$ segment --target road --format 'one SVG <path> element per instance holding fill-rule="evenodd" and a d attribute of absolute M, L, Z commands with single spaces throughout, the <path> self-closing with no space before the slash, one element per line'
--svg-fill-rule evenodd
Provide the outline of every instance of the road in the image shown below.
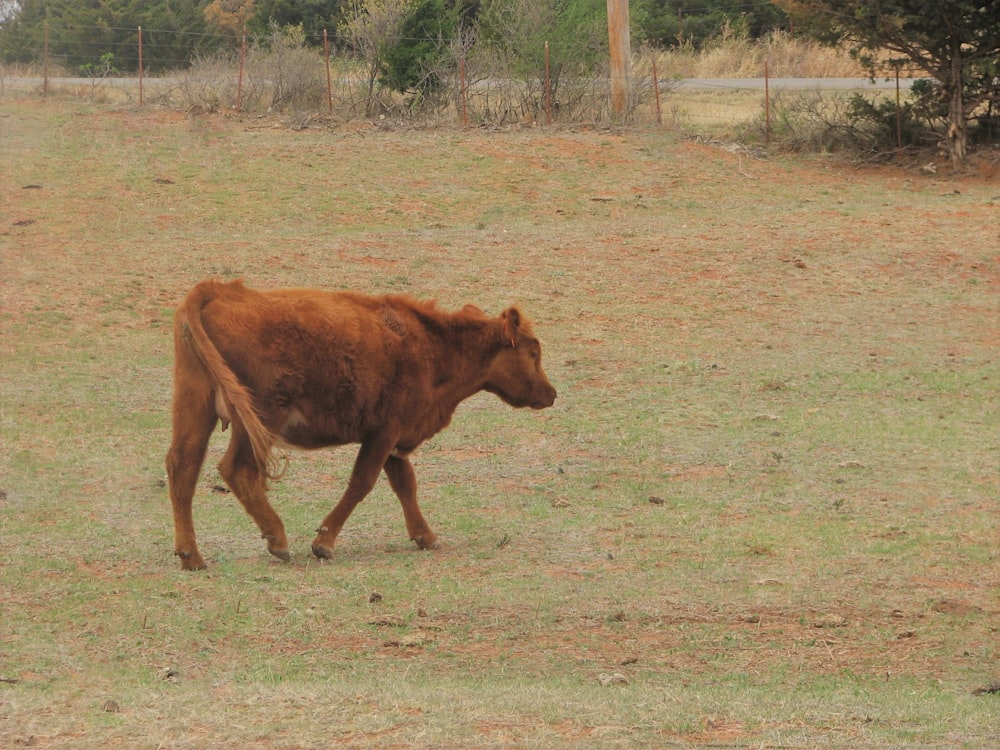
<path fill-rule="evenodd" d="M 783 89 L 804 90 L 839 90 L 894 89 L 896 85 L 895 77 L 888 79 L 877 78 L 874 82 L 867 78 L 770 78 L 766 83 L 771 90 Z M 742 89 L 765 90 L 765 78 L 706 78 L 704 79 L 681 79 L 676 86 L 677 89 L 689 90 Z M 915 80 L 921 79 L 900 77 L 899 84 L 901 89 L 909 89 Z"/>

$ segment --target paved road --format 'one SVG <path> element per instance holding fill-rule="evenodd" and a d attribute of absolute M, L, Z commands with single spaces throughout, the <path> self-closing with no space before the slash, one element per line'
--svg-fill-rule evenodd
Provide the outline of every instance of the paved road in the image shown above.
<path fill-rule="evenodd" d="M 867 78 L 769 78 L 768 85 L 771 90 L 784 89 L 807 90 L 855 90 L 878 89 L 894 89 L 896 85 L 895 77 L 888 79 L 878 78 L 874 82 Z M 710 79 L 681 79 L 676 88 L 689 90 L 742 89 L 765 90 L 765 78 L 712 78 Z M 899 84 L 901 89 L 909 89 L 915 80 L 920 79 L 900 77 Z"/>

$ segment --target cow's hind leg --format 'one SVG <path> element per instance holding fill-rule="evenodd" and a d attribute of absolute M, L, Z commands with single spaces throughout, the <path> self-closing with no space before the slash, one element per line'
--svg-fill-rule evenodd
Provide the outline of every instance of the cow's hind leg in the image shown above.
<path fill-rule="evenodd" d="M 218 419 L 212 404 L 211 388 L 206 385 L 194 382 L 189 384 L 177 386 L 174 394 L 172 442 L 166 457 L 169 491 L 174 516 L 175 553 L 180 559 L 183 570 L 199 570 L 205 568 L 205 563 L 197 547 L 193 521 L 192 505 L 194 493 L 211 434 Z"/>
<path fill-rule="evenodd" d="M 239 423 L 234 422 L 232 435 L 228 449 L 219 465 L 220 474 L 257 525 L 267 543 L 268 551 L 273 555 L 285 561 L 291 560 L 286 533 L 282 521 L 268 501 L 266 495 L 267 481 L 254 457 L 247 434 Z"/>
<path fill-rule="evenodd" d="M 432 531 L 421 513 L 416 497 L 416 477 L 411 463 L 408 458 L 394 455 L 390 455 L 385 464 L 384 469 L 391 485 L 401 504 L 409 536 L 417 544 L 420 549 L 435 549 L 438 545 L 436 536 Z"/>

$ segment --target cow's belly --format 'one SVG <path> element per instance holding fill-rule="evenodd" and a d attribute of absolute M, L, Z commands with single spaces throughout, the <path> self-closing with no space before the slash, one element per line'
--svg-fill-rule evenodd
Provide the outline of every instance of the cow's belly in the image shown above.
<path fill-rule="evenodd" d="M 309 419 L 299 407 L 291 407 L 277 431 L 282 442 L 288 445 L 305 449 L 314 449 L 360 442 L 360 436 L 329 419 Z"/>

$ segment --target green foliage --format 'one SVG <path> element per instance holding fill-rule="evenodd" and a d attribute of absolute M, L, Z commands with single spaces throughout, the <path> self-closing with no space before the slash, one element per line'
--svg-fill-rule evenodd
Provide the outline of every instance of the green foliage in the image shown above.
<path fill-rule="evenodd" d="M 851 133 L 864 133 L 864 144 L 867 148 L 880 152 L 890 152 L 899 147 L 923 147 L 933 143 L 936 139 L 935 129 L 947 114 L 946 108 L 942 111 L 936 87 L 922 81 L 918 82 L 913 98 L 897 107 L 895 100 L 855 94 L 849 99 L 846 120 Z"/>
<path fill-rule="evenodd" d="M 860 59 L 874 68 L 881 52 L 888 51 L 898 55 L 938 80 L 942 97 L 948 104 L 948 122 L 944 139 L 954 164 L 964 161 L 967 143 L 967 123 L 983 105 L 989 107 L 1000 92 L 1000 84 L 996 75 L 1000 53 L 1000 3 L 977 0 L 945 0 L 932 4 L 919 0 L 867 0 L 847 4 L 841 0 L 777 0 L 791 11 L 799 24 L 824 41 L 851 43 Z"/>
<path fill-rule="evenodd" d="M 721 35 L 727 28 L 736 27 L 744 31 L 749 38 L 756 39 L 776 29 L 787 26 L 787 16 L 782 10 L 767 0 L 751 0 L 735 3 L 730 0 L 636 0 L 631 3 L 630 14 L 634 31 L 644 41 L 659 46 L 689 45 L 697 49 Z"/>
<path fill-rule="evenodd" d="M 327 30 L 332 34 L 336 29 L 341 12 L 342 0 L 258 0 L 254 7 L 254 12 L 248 24 L 248 31 L 257 34 L 268 34 L 270 25 L 275 24 L 280 27 L 289 26 L 299 26 L 306 30 L 308 41 L 313 44 L 322 44 L 322 30 Z"/>
<path fill-rule="evenodd" d="M 44 53 L 45 24 L 49 25 L 49 42 L 50 58 L 68 69 L 77 69 L 92 62 L 97 55 L 109 50 L 121 70 L 133 71 L 138 68 L 138 27 L 143 27 L 143 61 L 145 69 L 154 71 L 185 66 L 196 52 L 217 46 L 218 41 L 207 36 L 201 0 L 175 0 L 169 3 L 137 4 L 128 0 L 109 0 L 99 3 L 80 3 L 73 0 L 21 0 L 18 12 L 5 20 L 0 27 L 0 48 L 5 63 L 39 63 Z"/>
<path fill-rule="evenodd" d="M 102 79 L 110 75 L 114 75 L 120 73 L 114 62 L 114 54 L 109 52 L 101 55 L 99 63 L 88 63 L 80 66 L 80 72 L 86 77 L 94 79 Z"/>
<path fill-rule="evenodd" d="M 435 69 L 437 61 L 441 58 L 443 47 L 455 36 L 457 27 L 457 14 L 445 7 L 444 0 L 424 0 L 411 8 L 402 25 L 400 39 L 386 51 L 382 64 L 380 82 L 392 89 L 402 92 L 413 90 L 426 94 L 438 88 L 441 82 L 439 74 Z"/>
<path fill-rule="evenodd" d="M 40 52 L 43 48 L 44 38 L 45 3 L 41 0 L 22 0 L 16 13 L 12 13 L 0 21 L 0 60 L 5 63 L 31 63 L 40 59 Z"/>
<path fill-rule="evenodd" d="M 564 71 L 582 74 L 592 72 L 602 60 L 607 47 L 606 0 L 580 0 L 565 2 L 550 0 L 539 2 L 532 0 L 485 0 L 480 17 L 480 38 L 494 45 L 510 67 L 510 73 L 515 76 L 540 78 L 544 75 L 546 43 L 548 47 L 550 74 L 556 82 Z"/>

